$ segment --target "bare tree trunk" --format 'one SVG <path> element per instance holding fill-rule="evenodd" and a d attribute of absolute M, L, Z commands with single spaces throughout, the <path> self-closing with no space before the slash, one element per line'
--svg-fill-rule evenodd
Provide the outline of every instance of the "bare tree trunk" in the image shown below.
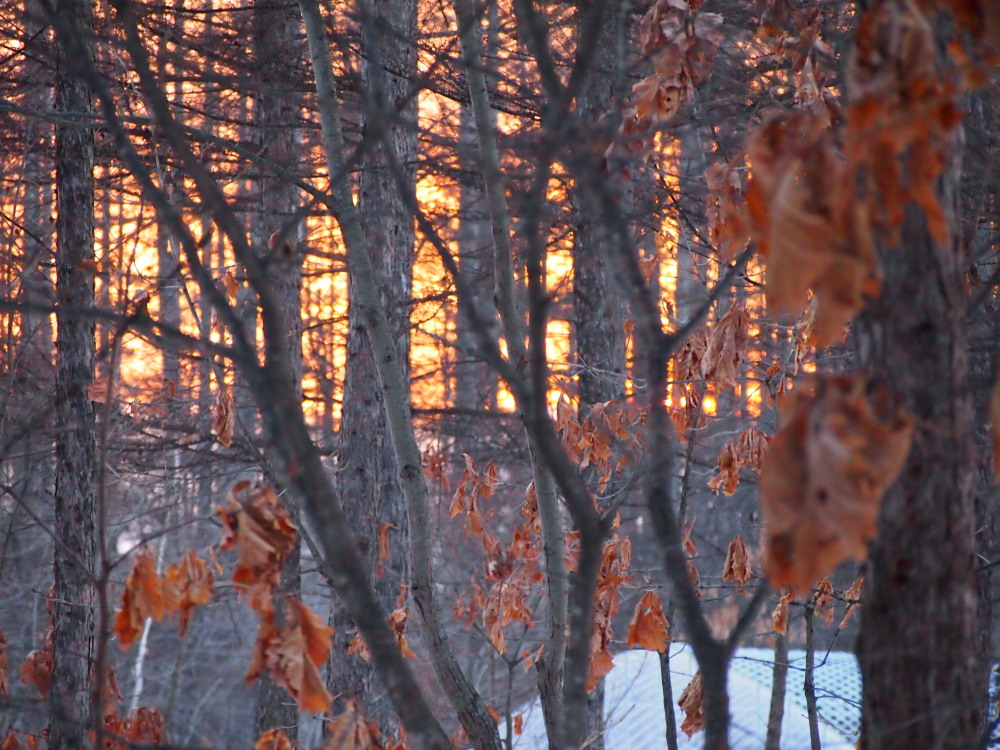
<path fill-rule="evenodd" d="M 299 106 L 292 92 L 302 48 L 297 40 L 301 27 L 293 6 L 258 4 L 254 9 L 254 48 L 258 86 L 255 129 L 261 152 L 277 167 L 294 174 L 301 159 L 301 146 L 298 134 Z M 285 329 L 288 333 L 288 362 L 298 400 L 302 401 L 302 375 L 303 371 L 301 302 L 303 253 L 300 238 L 298 189 L 287 178 L 273 174 L 262 164 L 258 185 L 256 224 L 253 231 L 258 249 L 264 252 Z M 255 698 L 255 731 L 257 735 L 274 728 L 282 729 L 293 743 L 298 737 L 298 708 L 294 699 L 267 675 L 260 679 Z M 281 594 L 301 596 L 301 541 L 297 539 L 282 568 Z M 274 449 L 266 449 L 266 459 L 272 465 L 282 459 Z M 270 467 L 269 473 L 278 474 Z"/>
<path fill-rule="evenodd" d="M 772 691 L 769 712 L 765 745 L 765 750 L 780 750 L 781 737 L 787 684 L 788 662 L 788 643 L 786 635 L 775 633 L 774 664 L 772 672 Z"/>
<path fill-rule="evenodd" d="M 883 293 L 854 324 L 860 363 L 914 415 L 916 423 L 911 452 L 903 472 L 882 502 L 879 535 L 872 545 L 858 651 L 863 677 L 863 747 L 869 750 L 922 747 L 957 748 L 977 740 L 986 688 L 986 668 L 982 662 L 978 628 L 974 491 L 976 476 L 972 401 L 968 378 L 964 258 L 956 246 L 941 247 L 930 237 L 922 212 L 911 206 L 906 215 L 900 245 L 882 252 Z M 957 163 L 946 172 L 944 205 L 952 204 Z"/>
<path fill-rule="evenodd" d="M 374 0 L 361 4 L 365 128 L 372 142 L 362 161 L 359 191 L 359 211 L 395 347 L 401 379 L 408 380 L 409 318 L 414 239 L 413 217 L 402 199 L 391 164 L 399 162 L 409 184 L 414 185 L 417 147 L 416 100 L 409 77 L 416 69 L 416 3 L 412 0 Z M 386 612 L 394 610 L 402 586 L 408 585 L 406 551 L 407 515 L 393 446 L 387 434 L 386 419 L 377 372 L 367 334 L 367 321 L 351 284 L 348 347 L 339 447 L 340 479 L 346 510 L 357 522 L 357 538 L 362 555 L 367 561 L 377 595 Z M 342 609 L 335 621 L 336 630 L 330 688 L 340 706 L 348 699 L 361 699 L 368 713 L 387 731 L 395 728 L 385 690 L 374 685 L 370 662 L 346 652 L 354 633 Z M 385 526 L 389 556 L 380 560 L 379 534 Z"/>
<path fill-rule="evenodd" d="M 463 106 L 460 113 L 458 153 L 461 163 L 459 225 L 457 232 L 460 268 L 470 288 L 477 290 L 490 290 L 492 278 L 491 250 L 492 240 L 487 197 L 483 188 L 479 164 L 475 120 L 469 107 Z M 458 412 L 455 433 L 458 438 L 468 433 L 473 411 L 496 407 L 496 375 L 477 353 L 480 349 L 473 324 L 463 309 L 459 307 L 456 320 L 456 345 L 454 375 L 455 405 Z M 493 323 L 496 314 L 487 314 L 489 296 L 485 292 L 474 301 L 485 318 Z M 491 340 L 498 340 L 498 331 L 490 331 Z"/>
<path fill-rule="evenodd" d="M 56 421 L 55 533 L 59 541 L 54 550 L 53 661 L 49 747 L 55 750 L 81 750 L 89 745 L 91 684 L 95 626 L 93 577 L 96 563 L 96 512 L 98 465 L 94 408 L 87 391 L 93 381 L 95 320 L 88 314 L 94 303 L 94 183 L 93 178 L 94 142 L 89 123 L 76 124 L 73 119 L 93 111 L 89 89 L 75 74 L 79 62 L 59 50 L 56 69 L 55 110 L 69 119 L 56 126 L 57 274 L 58 313 L 57 318 L 55 417 Z M 56 0 L 53 11 L 72 18 L 76 27 L 83 30 L 85 50 L 90 54 L 91 10 L 88 0 Z"/>

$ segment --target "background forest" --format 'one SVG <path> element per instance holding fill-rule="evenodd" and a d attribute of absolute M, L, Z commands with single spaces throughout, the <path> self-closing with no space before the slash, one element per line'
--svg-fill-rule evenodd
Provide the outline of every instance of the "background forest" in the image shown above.
<path fill-rule="evenodd" d="M 668 639 L 689 644 L 701 669 L 682 695 L 665 694 L 666 748 L 699 731 L 709 749 L 728 748 L 727 663 L 739 646 L 773 648 L 778 693 L 789 648 L 856 650 L 862 677 L 860 748 L 986 748 L 998 720 L 989 685 L 999 645 L 993 615 L 1000 529 L 993 475 L 997 338 L 1000 109 L 994 84 L 1000 11 L 990 0 L 589 0 L 543 3 L 526 0 L 0 0 L 0 747 L 510 748 L 527 702 L 540 700 L 550 748 L 602 747 L 603 683 L 614 654 L 634 646 L 655 651 L 669 674 Z M 781 716 L 772 715 L 767 747 L 779 749 Z"/>

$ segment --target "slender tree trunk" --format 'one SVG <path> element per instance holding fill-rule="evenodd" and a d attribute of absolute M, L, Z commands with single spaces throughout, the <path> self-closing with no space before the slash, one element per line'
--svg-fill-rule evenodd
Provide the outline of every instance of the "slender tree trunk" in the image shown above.
<path fill-rule="evenodd" d="M 458 153 L 463 168 L 460 184 L 459 226 L 457 232 L 460 269 L 471 289 L 488 290 L 474 301 L 486 320 L 495 321 L 495 308 L 487 307 L 492 278 L 492 240 L 487 197 L 482 185 L 474 117 L 469 107 L 463 106 L 460 113 Z M 478 339 L 468 315 L 459 308 L 456 321 L 456 347 L 454 373 L 454 400 L 457 411 L 455 435 L 460 439 L 469 434 L 473 419 L 471 411 L 496 408 L 496 376 L 488 365 L 475 353 L 479 351 Z M 491 340 L 498 340 L 498 331 L 490 331 Z"/>
<path fill-rule="evenodd" d="M 259 4 L 254 9 L 254 49 L 258 85 L 255 130 L 261 152 L 278 167 L 294 174 L 301 159 L 301 144 L 298 135 L 298 105 L 291 91 L 302 49 L 298 39 L 301 27 L 294 6 Z M 289 366 L 298 398 L 301 403 L 303 370 L 301 301 L 303 252 L 300 240 L 299 202 L 297 189 L 287 178 L 272 174 L 263 164 L 257 186 L 257 208 L 254 230 L 255 243 L 265 256 L 288 339 Z M 297 741 L 299 712 L 295 701 L 282 686 L 265 676 L 259 680 L 255 700 L 255 731 L 257 735 L 274 728 L 282 729 L 292 742 Z M 283 566 L 280 593 L 301 597 L 301 541 L 297 539 Z M 274 449 L 268 449 L 265 456 L 270 464 L 282 459 Z M 277 612 L 284 611 L 279 602 Z M 269 473 L 281 475 L 270 468 Z"/>
<path fill-rule="evenodd" d="M 613 240 L 612 234 L 601 219 L 602 212 L 592 185 L 577 184 L 573 192 L 573 294 L 575 357 L 578 370 L 579 418 L 584 419 L 593 404 L 622 399 L 625 395 L 626 353 L 624 326 L 627 306 L 614 281 L 615 254 L 610 244 Z M 592 137 L 598 145 L 610 142 L 610 134 L 602 127 L 624 80 L 624 61 L 619 53 L 624 17 L 622 12 L 625 2 L 611 2 L 601 25 L 592 57 L 589 80 L 579 99 L 578 112 L 586 128 L 593 129 Z M 604 749 L 604 681 L 602 677 L 587 701 L 587 727 L 588 747 L 598 750 Z M 583 473 L 592 493 L 599 498 L 607 488 L 600 486 L 597 472 L 592 467 Z M 581 19 L 589 19 L 590 15 L 581 5 Z M 586 36 L 588 29 L 581 27 L 578 32 L 581 39 Z"/>
<path fill-rule="evenodd" d="M 58 51 L 54 109 L 70 118 L 56 126 L 57 253 L 56 257 L 58 308 L 57 318 L 55 419 L 56 423 L 55 533 L 59 541 L 55 548 L 53 612 L 53 665 L 49 746 L 53 750 L 74 750 L 89 747 L 89 710 L 93 652 L 95 591 L 92 583 L 96 559 L 96 517 L 98 461 L 95 434 L 95 412 L 87 391 L 93 381 L 95 334 L 94 319 L 87 313 L 94 305 L 94 278 L 91 266 L 94 256 L 94 140 L 89 124 L 77 124 L 72 118 L 93 111 L 90 91 L 76 76 L 77 62 Z M 89 36 L 92 27 L 91 10 L 88 0 L 60 0 L 54 3 L 55 12 L 72 17 L 76 26 Z M 85 39 L 88 51 L 92 41 Z"/>
<path fill-rule="evenodd" d="M 402 200 L 391 165 L 397 159 L 409 183 L 414 184 L 417 146 L 416 101 L 409 75 L 416 70 L 416 4 L 414 0 L 374 0 L 361 4 L 365 128 L 373 141 L 362 162 L 359 190 L 359 210 L 398 357 L 402 377 L 408 379 L 409 311 L 414 244 L 413 216 Z M 380 386 L 366 327 L 368 323 L 355 297 L 352 284 L 349 313 L 348 352 L 339 447 L 341 485 L 348 513 L 358 521 L 357 540 L 372 574 L 372 582 L 382 606 L 391 613 L 408 579 L 406 552 L 407 516 L 393 447 L 388 436 Z M 367 711 L 385 729 L 392 730 L 391 708 L 382 688 L 374 685 L 370 663 L 346 652 L 354 633 L 345 614 L 337 616 L 330 688 L 340 706 L 348 699 L 362 699 Z M 387 534 L 388 555 L 380 560 L 380 533 Z"/>
<path fill-rule="evenodd" d="M 788 641 L 785 635 L 775 634 L 774 663 L 772 674 L 772 692 L 768 718 L 765 750 L 780 750 L 783 719 L 787 685 L 788 661 Z"/>

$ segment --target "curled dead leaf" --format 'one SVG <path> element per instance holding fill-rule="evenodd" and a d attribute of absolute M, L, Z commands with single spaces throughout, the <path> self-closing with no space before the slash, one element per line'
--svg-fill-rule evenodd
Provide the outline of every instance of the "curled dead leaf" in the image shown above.
<path fill-rule="evenodd" d="M 669 640 L 669 625 L 660 598 L 655 591 L 648 591 L 642 596 L 637 604 L 627 632 L 626 645 L 630 648 L 637 647 L 662 653 L 667 647 Z"/>
<path fill-rule="evenodd" d="M 689 738 L 696 732 L 704 729 L 704 711 L 701 670 L 699 670 L 685 688 L 678 701 L 678 705 L 685 715 L 681 728 Z"/>
<path fill-rule="evenodd" d="M 233 395 L 225 386 L 219 388 L 214 412 L 213 431 L 222 445 L 229 447 L 232 441 L 235 425 L 235 413 Z"/>
<path fill-rule="evenodd" d="M 741 535 L 737 535 L 729 544 L 722 579 L 732 581 L 742 587 L 750 581 L 752 573 L 745 543 Z"/>
<path fill-rule="evenodd" d="M 794 593 L 786 593 L 781 596 L 772 614 L 772 631 L 781 635 L 786 635 L 789 616 L 789 606 L 794 596 Z"/>
<path fill-rule="evenodd" d="M 885 416 L 878 413 L 867 394 L 867 379 L 859 375 L 815 378 L 811 392 L 806 386 L 789 393 L 780 406 L 781 428 L 771 442 L 759 479 L 761 507 L 765 522 L 764 541 L 765 570 L 772 586 L 789 586 L 802 591 L 847 559 L 863 559 L 867 554 L 867 544 L 876 534 L 879 508 L 884 492 L 901 472 L 909 451 L 914 420 L 901 412 Z"/>
<path fill-rule="evenodd" d="M 122 648 L 127 649 L 142 632 L 147 617 L 160 621 L 168 610 L 161 581 L 156 570 L 155 554 L 149 546 L 143 546 L 136 554 L 131 571 L 126 579 L 120 606 L 116 613 L 113 628 Z"/>

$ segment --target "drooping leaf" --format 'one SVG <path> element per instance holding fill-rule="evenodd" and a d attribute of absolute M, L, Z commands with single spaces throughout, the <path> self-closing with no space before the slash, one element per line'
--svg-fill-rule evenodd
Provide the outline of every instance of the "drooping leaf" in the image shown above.
<path fill-rule="evenodd" d="M 180 562 L 169 565 L 162 578 L 162 589 L 167 608 L 171 611 L 179 612 L 179 632 L 182 638 L 185 634 L 190 617 L 196 606 L 206 604 L 211 600 L 214 579 L 205 562 L 193 550 L 189 550 Z"/>
<path fill-rule="evenodd" d="M 292 744 L 283 730 L 275 728 L 266 731 L 261 734 L 254 746 L 255 750 L 293 750 Z"/>
<path fill-rule="evenodd" d="M 861 607 L 861 598 L 865 581 L 863 573 L 856 578 L 849 589 L 844 594 L 844 598 L 847 603 L 843 617 L 838 626 L 838 630 L 842 629 L 849 623 L 850 619 Z"/>
<path fill-rule="evenodd" d="M 777 634 L 786 635 L 789 616 L 789 606 L 794 596 L 794 593 L 786 593 L 781 596 L 772 614 L 772 630 Z"/>
<path fill-rule="evenodd" d="M 231 391 L 224 386 L 220 386 L 217 393 L 217 398 L 213 414 L 214 418 L 212 430 L 221 444 L 227 447 L 231 446 L 235 425 L 235 410 L 233 397 Z"/>
<path fill-rule="evenodd" d="M 834 616 L 833 587 L 828 578 L 824 577 L 816 586 L 813 596 L 813 607 L 816 614 L 822 617 L 825 625 L 831 625 Z"/>
<path fill-rule="evenodd" d="M 236 549 L 239 562 L 233 574 L 233 582 L 243 587 L 251 607 L 260 614 L 272 610 L 271 593 L 280 581 L 280 571 L 285 559 L 295 544 L 298 531 L 273 491 L 260 482 L 241 481 L 235 484 L 228 495 L 226 506 L 216 506 L 216 512 L 223 524 L 223 536 L 219 544 L 223 550 Z"/>
<path fill-rule="evenodd" d="M 152 618 L 159 622 L 167 611 L 161 580 L 156 572 L 155 554 L 149 546 L 143 546 L 136 554 L 131 571 L 126 579 L 121 602 L 114 621 L 114 631 L 122 648 L 126 649 L 141 635 L 146 618 Z"/>
<path fill-rule="evenodd" d="M 718 322 L 713 329 L 701 365 L 702 374 L 705 379 L 715 384 L 717 391 L 722 391 L 735 385 L 738 377 L 738 368 L 745 355 L 749 341 L 749 318 L 745 304 L 738 303 L 731 306 L 729 310 Z"/>
<path fill-rule="evenodd" d="M 914 421 L 901 413 L 879 414 L 866 393 L 867 380 L 860 376 L 816 378 L 813 388 L 796 388 L 780 404 L 781 428 L 772 441 L 759 477 L 761 507 L 765 522 L 764 541 L 765 570 L 772 585 L 805 590 L 846 559 L 863 559 L 867 554 L 867 544 L 876 534 L 878 512 L 883 494 L 902 469 L 909 450 Z"/>
<path fill-rule="evenodd" d="M 739 485 L 739 475 L 740 463 L 736 454 L 736 447 L 732 440 L 728 440 L 717 457 L 717 463 L 718 473 L 708 482 L 709 489 L 716 493 L 723 492 L 727 495 L 733 495 Z"/>
<path fill-rule="evenodd" d="M 314 713 L 327 710 L 332 699 L 317 668 L 325 661 L 329 651 L 333 629 L 324 625 L 321 619 L 299 600 L 288 596 L 286 603 L 286 626 L 270 638 L 266 650 L 266 656 L 270 677 L 276 683 L 283 686 L 298 703 L 300 710 Z"/>
<path fill-rule="evenodd" d="M 741 535 L 737 535 L 729 544 L 722 579 L 732 581 L 739 586 L 744 586 L 751 580 L 752 572 L 745 543 Z"/>
<path fill-rule="evenodd" d="M 19 670 L 19 679 L 22 683 L 36 687 L 41 698 L 47 698 L 51 689 L 53 664 L 52 658 L 53 638 L 53 632 L 50 628 L 45 635 L 42 648 L 32 650 L 26 657 Z"/>
<path fill-rule="evenodd" d="M 696 732 L 704 729 L 704 711 L 701 670 L 699 670 L 685 688 L 678 701 L 678 705 L 685 714 L 685 718 L 682 723 L 681 728 L 689 738 Z"/>
<path fill-rule="evenodd" d="M 637 647 L 662 653 L 667 647 L 669 640 L 669 624 L 665 615 L 660 597 L 653 591 L 648 591 L 640 599 L 635 608 L 634 614 L 629 626 L 625 644 L 630 648 Z"/>
<path fill-rule="evenodd" d="M 347 700 L 345 711 L 329 722 L 327 726 L 327 741 L 323 746 L 322 750 L 383 750 L 383 746 L 376 728 L 367 721 L 363 713 L 354 700 Z"/>

